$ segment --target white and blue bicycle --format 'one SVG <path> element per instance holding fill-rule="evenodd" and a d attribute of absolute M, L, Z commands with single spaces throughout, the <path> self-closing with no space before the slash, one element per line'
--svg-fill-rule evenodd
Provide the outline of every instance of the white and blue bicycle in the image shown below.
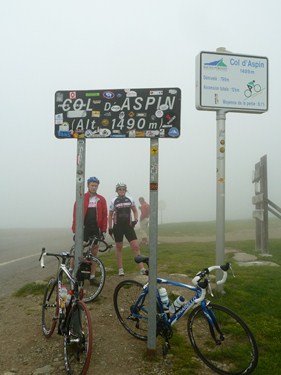
<path fill-rule="evenodd" d="M 224 374 L 239 375 L 252 373 L 258 362 L 258 350 L 255 338 L 246 323 L 235 313 L 226 307 L 215 304 L 206 299 L 207 289 L 211 292 L 209 276 L 211 272 L 220 269 L 223 275 L 222 279 L 217 282 L 218 286 L 226 281 L 230 264 L 206 268 L 196 274 L 192 281 L 192 285 L 185 284 L 178 282 L 157 277 L 157 283 L 187 289 L 194 293 L 191 298 L 181 302 L 181 306 L 170 308 L 162 303 L 158 288 L 156 297 L 157 309 L 156 321 L 157 325 L 157 334 L 164 338 L 163 354 L 166 354 L 170 346 L 169 342 L 173 334 L 173 325 L 179 321 L 186 313 L 192 309 L 188 317 L 187 325 L 177 324 L 177 333 L 184 329 L 184 335 L 188 334 L 192 346 L 199 357 L 206 365 L 218 374 Z M 119 321 L 130 334 L 141 340 L 147 340 L 148 318 L 148 297 L 149 287 L 148 282 L 144 285 L 135 280 L 124 280 L 118 284 L 114 292 L 114 307 Z M 143 262 L 149 265 L 149 258 L 145 256 L 138 256 L 134 259 L 137 263 Z"/>

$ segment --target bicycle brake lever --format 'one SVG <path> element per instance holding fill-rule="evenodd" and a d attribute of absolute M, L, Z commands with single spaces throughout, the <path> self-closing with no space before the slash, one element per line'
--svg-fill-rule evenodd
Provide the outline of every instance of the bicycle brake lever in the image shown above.
<path fill-rule="evenodd" d="M 236 277 L 232 268 L 231 263 L 229 267 L 234 278 Z"/>
<path fill-rule="evenodd" d="M 214 294 L 213 296 L 211 285 L 209 281 L 208 286 L 208 291 L 211 296 L 214 297 Z"/>

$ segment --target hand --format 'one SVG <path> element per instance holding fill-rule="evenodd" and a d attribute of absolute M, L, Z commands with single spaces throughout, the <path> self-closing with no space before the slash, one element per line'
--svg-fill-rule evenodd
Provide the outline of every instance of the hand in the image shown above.
<path fill-rule="evenodd" d="M 113 234 L 113 228 L 109 228 L 108 231 L 109 235 L 112 236 Z"/>
<path fill-rule="evenodd" d="M 138 221 L 139 220 L 135 220 L 131 222 L 131 226 L 134 228 L 136 225 Z"/>

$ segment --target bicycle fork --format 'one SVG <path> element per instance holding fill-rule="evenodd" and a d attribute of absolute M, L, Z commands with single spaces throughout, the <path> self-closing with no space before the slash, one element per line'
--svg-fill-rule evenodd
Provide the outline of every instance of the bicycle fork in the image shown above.
<path fill-rule="evenodd" d="M 217 345 L 221 345 L 222 341 L 224 341 L 224 336 L 220 328 L 217 320 L 213 311 L 206 306 L 202 309 L 205 316 L 208 322 L 210 332 L 213 339 L 216 344 Z M 215 331 L 216 330 L 219 335 L 219 337 L 218 339 Z"/>

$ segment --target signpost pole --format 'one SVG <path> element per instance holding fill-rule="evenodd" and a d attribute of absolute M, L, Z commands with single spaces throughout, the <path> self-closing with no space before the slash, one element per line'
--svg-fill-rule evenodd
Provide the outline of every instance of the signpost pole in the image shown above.
<path fill-rule="evenodd" d="M 158 156 L 159 140 L 157 139 L 151 139 L 150 144 L 150 214 L 149 237 L 149 293 L 148 316 L 148 332 L 147 353 L 154 356 L 156 352 L 156 300 L 157 278 L 157 255 L 158 233 Z"/>
<path fill-rule="evenodd" d="M 220 265 L 224 263 L 224 257 L 225 235 L 225 126 L 226 112 L 223 110 L 219 110 L 216 112 L 217 130 L 217 168 L 216 203 L 216 264 Z M 218 277 L 222 277 L 219 273 Z"/>
<path fill-rule="evenodd" d="M 75 244 L 75 260 L 74 273 L 75 275 L 78 267 L 78 260 L 82 253 L 83 247 L 83 243 L 84 231 L 83 227 L 84 219 L 84 193 L 85 171 L 85 159 L 86 139 L 77 139 L 77 154 L 76 177 L 76 221 Z"/>

